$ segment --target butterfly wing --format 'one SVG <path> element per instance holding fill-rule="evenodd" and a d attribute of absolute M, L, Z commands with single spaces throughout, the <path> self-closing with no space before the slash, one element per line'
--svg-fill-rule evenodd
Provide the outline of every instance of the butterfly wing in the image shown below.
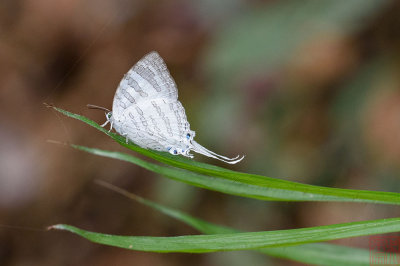
<path fill-rule="evenodd" d="M 142 102 L 147 102 L 154 99 L 161 98 L 170 101 L 177 101 L 178 95 L 176 84 L 169 72 L 165 63 L 158 53 L 153 51 L 145 56 L 140 60 L 125 74 L 118 87 L 115 94 L 113 104 L 113 113 L 114 117 L 118 117 L 124 110 L 133 105 L 136 105 Z"/>
<path fill-rule="evenodd" d="M 172 150 L 174 154 L 180 154 L 191 157 L 188 151 L 192 150 L 196 152 L 231 164 L 236 163 L 244 158 L 230 158 L 217 154 L 205 148 L 193 140 L 195 132 L 190 130 L 190 126 L 187 120 L 184 108 L 178 98 L 177 88 L 175 83 L 168 70 L 166 65 L 157 52 L 151 52 L 145 56 L 131 68 L 121 81 L 115 95 L 113 103 L 112 122 L 116 131 L 128 138 L 138 145 L 144 148 L 162 151 Z"/>
<path fill-rule="evenodd" d="M 122 115 L 124 120 L 121 130 L 122 132 L 127 134 L 127 137 L 142 147 L 165 151 L 170 147 L 183 147 L 188 134 L 195 135 L 190 129 L 190 125 L 187 121 L 185 111 L 182 105 L 179 101 L 169 101 L 165 99 L 153 99 L 149 101 L 143 101 L 124 110 Z"/>

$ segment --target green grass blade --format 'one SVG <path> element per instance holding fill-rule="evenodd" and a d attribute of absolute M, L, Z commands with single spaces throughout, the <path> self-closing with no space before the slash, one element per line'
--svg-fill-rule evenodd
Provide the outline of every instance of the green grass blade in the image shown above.
<path fill-rule="evenodd" d="M 255 232 L 235 233 L 204 235 L 194 235 L 170 237 L 129 236 L 121 236 L 97 233 L 83 230 L 73 226 L 61 224 L 52 226 L 53 229 L 67 230 L 91 241 L 96 243 L 134 250 L 140 251 L 159 252 L 180 252 L 201 253 L 221 251 L 248 250 L 271 247 L 280 247 L 319 242 L 345 238 L 377 234 L 396 232 L 400 232 L 400 218 L 385 219 L 338 224 L 306 228 L 285 230 Z"/>
<path fill-rule="evenodd" d="M 313 244 L 305 244 L 296 246 L 281 248 L 280 247 L 276 248 L 262 249 L 263 252 L 271 256 L 292 260 L 304 263 L 308 265 L 318 265 L 335 266 L 339 265 L 346 266 L 365 266 L 370 265 L 370 251 L 368 250 L 357 248 L 346 247 L 338 245 L 321 243 L 317 243 Z M 388 257 L 391 255 L 384 253 L 380 255 Z"/>
<path fill-rule="evenodd" d="M 76 145 L 70 145 L 73 147 L 80 150 L 97 155 L 105 157 L 117 159 L 135 164 L 151 171 L 162 175 L 173 180 L 178 181 L 199 187 L 224 193 L 229 194 L 263 200 L 291 200 L 295 201 L 306 200 L 316 200 L 315 195 L 296 191 L 261 187 L 219 178 L 199 174 L 180 169 L 168 167 L 145 161 L 133 156 L 123 153 L 103 150 Z M 340 197 L 329 197 L 322 196 L 319 200 L 332 200 L 341 201 Z"/>
<path fill-rule="evenodd" d="M 370 265 L 370 254 L 368 250 L 341 246 L 331 244 L 320 243 L 316 244 L 305 244 L 296 246 L 269 248 L 257 249 L 256 251 L 267 255 L 295 261 L 309 264 L 326 265 L 330 265 L 334 266 L 339 265 L 351 265 L 353 266 Z M 218 225 L 196 218 L 178 210 L 156 203 L 136 195 L 106 182 L 98 180 L 97 183 L 118 193 L 154 209 L 168 216 L 184 223 L 196 229 L 204 234 L 214 234 L 235 233 L 240 231 L 235 229 Z"/>
<path fill-rule="evenodd" d="M 176 180 L 204 188 L 210 189 L 230 194 L 266 200 L 307 201 L 331 201 L 354 202 L 362 202 L 392 204 L 400 205 L 400 193 L 386 192 L 330 188 L 310 185 L 257 175 L 238 172 L 207 164 L 198 162 L 179 156 L 174 156 L 166 153 L 143 149 L 131 143 L 125 143 L 125 138 L 116 134 L 106 130 L 93 121 L 83 116 L 54 107 L 52 107 L 56 110 L 67 116 L 81 121 L 101 131 L 109 136 L 123 146 L 163 163 L 190 171 L 185 171 L 157 165 L 143 161 L 135 157 L 121 153 L 98 150 L 75 145 L 74 147 L 91 153 L 107 157 L 119 159 L 133 163 L 152 171 Z"/>
<path fill-rule="evenodd" d="M 371 195 L 372 200 L 359 197 L 363 193 L 368 196 L 368 191 L 346 190 L 334 189 L 340 193 L 331 195 L 322 193 L 316 193 L 308 189 L 303 191 L 280 188 L 280 186 L 274 186 L 274 183 L 268 188 L 230 180 L 200 174 L 180 169 L 168 167 L 145 161 L 131 155 L 119 152 L 115 152 L 75 145 L 70 146 L 80 150 L 100 156 L 117 159 L 135 164 L 151 171 L 162 175 L 171 179 L 199 187 L 224 193 L 234 195 L 262 200 L 285 201 L 331 201 L 383 203 L 392 203 L 399 204 L 395 201 L 391 201 L 390 196 L 396 193 L 379 192 L 384 196 L 373 198 Z M 374 195 L 378 193 L 376 192 L 370 192 Z M 385 196 L 389 193 L 389 197 Z M 398 200 L 398 195 L 396 194 Z"/>

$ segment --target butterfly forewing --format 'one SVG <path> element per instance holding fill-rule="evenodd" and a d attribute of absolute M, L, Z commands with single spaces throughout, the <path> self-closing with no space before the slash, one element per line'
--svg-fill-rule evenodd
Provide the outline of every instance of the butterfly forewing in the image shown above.
<path fill-rule="evenodd" d="M 143 78 L 148 81 L 148 83 L 152 85 L 156 91 L 156 98 L 164 98 L 173 100 L 177 100 L 178 96 L 177 87 L 175 82 L 169 72 L 168 68 L 163 60 L 157 52 L 151 52 L 142 58 L 132 69 L 137 73 Z"/>
<path fill-rule="evenodd" d="M 162 58 L 155 52 L 151 52 L 145 56 L 139 61 L 125 74 L 118 87 L 114 97 L 113 106 L 113 113 L 114 117 L 119 117 L 125 109 L 133 105 L 143 102 L 147 102 L 153 99 L 162 98 L 168 101 L 176 101 L 178 97 L 177 89 L 176 85 L 167 68 Z"/>

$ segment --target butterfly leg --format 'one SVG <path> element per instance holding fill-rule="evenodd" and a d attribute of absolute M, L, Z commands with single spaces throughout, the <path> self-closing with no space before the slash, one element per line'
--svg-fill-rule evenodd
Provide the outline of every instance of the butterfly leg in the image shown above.
<path fill-rule="evenodd" d="M 108 132 L 112 132 L 111 131 L 113 127 L 113 122 L 111 120 L 110 124 L 110 128 Z"/>
<path fill-rule="evenodd" d="M 106 121 L 106 122 L 101 125 L 101 127 L 105 127 L 109 122 L 109 120 Z"/>
<path fill-rule="evenodd" d="M 108 132 L 112 132 L 111 131 L 113 127 L 113 120 L 111 118 L 111 112 L 110 112 L 106 114 L 106 120 L 107 118 L 106 122 L 101 125 L 101 127 L 105 127 L 109 122 L 110 124 L 110 128 Z"/>
<path fill-rule="evenodd" d="M 126 144 L 128 144 L 128 134 L 126 133 L 122 133 L 121 135 L 126 138 Z"/>

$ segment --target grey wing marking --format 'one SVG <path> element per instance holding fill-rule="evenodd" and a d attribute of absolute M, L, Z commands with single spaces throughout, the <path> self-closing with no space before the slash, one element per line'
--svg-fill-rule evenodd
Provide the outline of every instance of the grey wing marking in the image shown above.
<path fill-rule="evenodd" d="M 145 80 L 161 95 L 165 98 L 177 100 L 178 96 L 177 87 L 175 82 L 170 74 L 168 69 L 165 63 L 161 57 L 157 52 L 153 51 L 143 57 L 132 69 L 141 77 Z"/>
<path fill-rule="evenodd" d="M 164 151 L 169 147 L 181 142 L 186 139 L 186 134 L 191 133 L 189 124 L 186 117 L 185 111 L 182 105 L 179 101 L 169 102 L 163 99 L 154 99 L 149 102 L 138 103 L 137 105 L 133 105 L 123 111 L 123 116 L 127 118 L 124 123 L 123 133 L 127 133 L 129 139 L 130 139 L 140 146 Z"/>
<path fill-rule="evenodd" d="M 185 138 L 186 133 L 190 130 L 190 125 L 187 120 L 187 116 L 186 115 L 185 110 L 180 101 L 175 101 L 177 102 L 171 102 L 167 105 L 169 105 L 170 112 L 173 112 L 175 117 L 174 118 L 175 126 L 177 130 L 176 132 L 179 133 L 180 138 Z"/>
<path fill-rule="evenodd" d="M 157 52 L 152 52 L 144 56 L 141 60 L 140 60 L 125 74 L 118 87 L 115 94 L 113 104 L 113 115 L 117 117 L 127 108 L 132 105 L 135 105 L 141 102 L 161 98 L 170 101 L 176 101 L 178 97 L 177 87 L 167 68 L 167 66 Z"/>
<path fill-rule="evenodd" d="M 144 148 L 162 151 L 165 151 L 166 147 L 169 145 L 170 141 L 165 135 L 163 131 L 159 126 L 157 121 L 152 114 L 146 114 L 146 110 L 143 110 L 137 106 L 133 108 L 128 108 L 125 113 L 128 117 L 129 122 L 125 123 L 121 129 L 122 132 L 127 135 L 128 138 L 138 145 Z"/>
<path fill-rule="evenodd" d="M 151 101 L 151 106 L 146 111 L 153 114 L 154 121 L 163 134 L 167 136 L 170 140 L 181 141 L 186 138 L 186 134 L 190 131 L 190 124 L 188 123 L 185 111 L 182 105 L 179 101 L 168 102 L 163 99 L 156 99 Z"/>

